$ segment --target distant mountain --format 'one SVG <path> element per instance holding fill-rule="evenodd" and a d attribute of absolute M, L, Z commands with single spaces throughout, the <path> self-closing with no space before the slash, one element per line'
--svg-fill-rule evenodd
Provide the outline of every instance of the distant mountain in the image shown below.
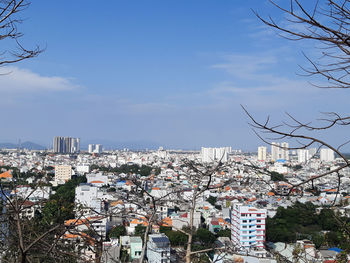
<path fill-rule="evenodd" d="M 25 142 L 24 142 L 20 144 L 21 149 L 38 150 L 43 150 L 47 149 L 43 146 L 29 141 Z M 18 148 L 18 144 L 10 143 L 0 143 L 0 149 L 16 149 Z"/>
<path fill-rule="evenodd" d="M 88 149 L 88 144 L 100 144 L 102 145 L 104 149 L 108 150 L 117 149 L 122 149 L 126 148 L 132 150 L 158 149 L 161 145 L 158 143 L 150 141 L 141 141 L 143 140 L 137 141 L 127 141 L 123 142 L 119 141 L 114 141 L 103 139 L 97 139 L 85 140 L 84 138 L 84 141 L 81 145 L 81 149 L 86 150 Z"/>

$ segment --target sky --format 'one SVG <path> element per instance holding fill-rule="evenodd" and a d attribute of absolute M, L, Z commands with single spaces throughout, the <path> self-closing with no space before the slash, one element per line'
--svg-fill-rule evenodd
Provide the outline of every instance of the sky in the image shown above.
<path fill-rule="evenodd" d="M 244 105 L 257 120 L 263 120 L 269 115 L 275 124 L 285 119 L 285 111 L 304 121 L 320 118 L 320 112 L 335 111 L 346 114 L 349 95 L 346 90 L 331 90 L 315 88 L 309 84 L 310 78 L 299 76 L 300 70 L 299 65 L 308 65 L 301 51 L 316 56 L 320 54 L 314 43 L 289 41 L 278 36 L 276 32 L 262 24 L 253 13 L 252 8 L 266 18 L 269 14 L 279 23 L 286 23 L 285 18 L 266 0 L 147 0 L 112 0 L 100 1 L 36 0 L 19 15 L 24 19 L 18 29 L 25 34 L 20 41 L 27 49 L 38 45 L 46 50 L 36 58 L 0 68 L 0 73 L 8 73 L 0 76 L 1 124 L 0 142 L 32 141 L 47 146 L 51 144 L 54 136 L 67 136 L 80 137 L 83 143 L 103 141 L 127 142 L 134 141 L 151 142 L 168 148 L 185 149 L 198 149 L 202 146 L 231 146 L 235 149 L 254 150 L 264 143 L 254 134 L 240 105 Z M 342 143 L 349 132 L 346 127 L 319 135 L 330 143 Z"/>

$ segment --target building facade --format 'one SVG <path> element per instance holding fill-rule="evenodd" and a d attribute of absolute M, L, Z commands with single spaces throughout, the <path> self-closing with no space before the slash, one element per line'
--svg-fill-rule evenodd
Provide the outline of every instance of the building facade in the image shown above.
<path fill-rule="evenodd" d="M 330 149 L 325 148 L 321 148 L 323 149 L 320 149 L 320 160 L 326 162 L 330 162 L 334 161 L 334 151 Z"/>
<path fill-rule="evenodd" d="M 283 142 L 280 144 L 281 143 L 272 142 L 271 145 L 271 159 L 272 161 L 276 161 L 281 159 L 285 160 L 289 160 L 289 145 L 287 142 Z"/>
<path fill-rule="evenodd" d="M 266 229 L 265 224 L 267 213 L 266 209 L 259 209 L 249 206 L 245 206 L 238 203 L 234 203 L 232 211 L 231 234 L 231 239 L 237 249 L 245 250 L 249 250 L 253 248 L 264 248 L 265 236 Z"/>
<path fill-rule="evenodd" d="M 56 153 L 76 153 L 80 152 L 80 138 L 65 137 L 57 136 L 55 136 L 53 142 L 53 151 Z"/>
<path fill-rule="evenodd" d="M 265 146 L 262 146 L 258 147 L 258 160 L 261 161 L 266 161 L 267 157 L 267 148 Z"/>
<path fill-rule="evenodd" d="M 58 165 L 56 166 L 55 167 L 55 181 L 58 182 L 65 182 L 71 179 L 72 171 L 72 166 L 68 165 Z"/>

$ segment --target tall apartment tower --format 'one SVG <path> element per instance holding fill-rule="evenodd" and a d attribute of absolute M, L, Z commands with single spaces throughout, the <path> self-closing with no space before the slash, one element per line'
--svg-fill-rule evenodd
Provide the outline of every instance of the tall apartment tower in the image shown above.
<path fill-rule="evenodd" d="M 57 153 L 76 153 L 80 151 L 80 140 L 79 138 L 65 137 L 55 136 L 53 142 L 53 151 Z"/>
<path fill-rule="evenodd" d="M 258 147 L 258 160 L 261 161 L 265 161 L 267 158 L 267 147 L 263 146 L 259 146 L 261 147 Z"/>
<path fill-rule="evenodd" d="M 289 144 L 286 142 L 282 142 L 281 144 L 274 142 L 272 142 L 271 145 L 271 157 L 272 161 L 275 161 L 279 159 L 289 160 L 289 152 L 288 147 L 289 149 Z"/>
<path fill-rule="evenodd" d="M 64 141 L 63 137 L 56 136 L 55 138 L 54 136 L 53 145 L 53 151 L 57 153 L 59 153 L 63 151 L 63 139 Z"/>
<path fill-rule="evenodd" d="M 287 142 L 283 142 L 282 141 L 280 150 L 281 154 L 281 159 L 288 160 L 289 160 L 289 144 Z"/>
<path fill-rule="evenodd" d="M 330 149 L 325 148 L 321 148 L 320 151 L 320 160 L 326 162 L 330 162 L 334 161 L 334 151 Z"/>
<path fill-rule="evenodd" d="M 209 162 L 217 161 L 221 160 L 221 162 L 227 162 L 228 158 L 228 154 L 231 153 L 232 149 L 231 147 L 210 148 L 209 148 L 203 147 L 201 148 L 201 152 L 202 162 L 210 163 Z"/>
<path fill-rule="evenodd" d="M 254 248 L 264 248 L 265 237 L 266 229 L 265 224 L 267 213 L 266 209 L 258 209 L 250 206 L 246 206 L 234 202 L 232 212 L 231 237 L 232 242 L 238 247 L 248 250 Z"/>
<path fill-rule="evenodd" d="M 279 143 L 273 142 L 271 144 L 271 160 L 273 161 L 277 161 L 275 160 L 279 159 Z"/>
<path fill-rule="evenodd" d="M 300 163 L 304 163 L 308 161 L 311 157 L 310 152 L 309 154 L 309 150 L 305 149 L 298 149 L 297 153 L 298 155 L 298 162 Z"/>

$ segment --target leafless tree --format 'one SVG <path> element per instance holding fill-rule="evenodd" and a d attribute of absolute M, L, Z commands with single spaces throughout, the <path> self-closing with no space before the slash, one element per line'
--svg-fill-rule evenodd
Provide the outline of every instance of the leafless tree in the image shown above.
<path fill-rule="evenodd" d="M 317 47 L 320 53 L 319 59 L 303 53 L 309 66 L 301 67 L 304 72 L 303 76 L 315 77 L 318 82 L 312 81 L 313 85 L 320 88 L 338 88 L 345 89 L 350 88 L 350 0 L 344 0 L 305 1 L 299 0 L 279 1 L 269 0 L 272 6 L 278 10 L 283 16 L 284 20 L 280 21 L 270 16 L 265 18 L 257 11 L 253 11 L 264 24 L 278 32 L 283 38 L 296 41 L 310 41 Z M 348 158 L 343 154 L 342 150 L 350 141 L 346 138 L 338 145 L 334 145 L 319 135 L 327 134 L 332 128 L 350 126 L 350 116 L 339 114 L 335 112 L 326 112 L 321 119 L 306 122 L 300 121 L 298 117 L 286 113 L 286 120 L 277 123 L 273 122 L 269 116 L 264 120 L 259 120 L 243 105 L 243 110 L 248 117 L 250 125 L 257 136 L 264 142 L 269 145 L 276 141 L 286 140 L 292 145 L 289 150 L 305 149 L 312 146 L 318 149 L 323 148 L 331 149 L 341 160 L 339 166 L 332 168 L 328 171 L 322 172 L 299 183 L 291 183 L 290 191 L 285 195 L 289 195 L 294 191 L 299 189 L 302 195 L 305 186 L 314 187 L 320 179 L 330 176 L 337 179 L 337 198 L 342 183 L 341 176 L 349 176 L 344 170 L 350 166 Z M 345 224 L 339 218 L 335 218 L 340 225 Z M 311 8 L 307 7 L 311 4 Z"/>
<path fill-rule="evenodd" d="M 0 38 L 7 48 L 3 48 L 0 51 L 0 65 L 6 65 L 16 63 L 23 60 L 35 57 L 40 54 L 43 50 L 38 46 L 32 49 L 28 49 L 21 44 L 20 40 L 23 35 L 18 29 L 18 25 L 19 25 L 24 21 L 21 17 L 21 13 L 23 13 L 23 10 L 28 7 L 30 3 L 24 0 L 0 0 Z"/>

